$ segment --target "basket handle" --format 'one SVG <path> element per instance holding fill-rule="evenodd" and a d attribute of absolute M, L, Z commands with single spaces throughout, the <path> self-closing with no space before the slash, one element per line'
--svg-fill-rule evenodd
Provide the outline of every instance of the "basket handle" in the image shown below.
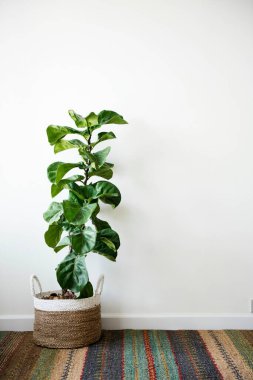
<path fill-rule="evenodd" d="M 30 277 L 30 286 L 31 294 L 32 296 L 36 296 L 35 287 L 35 282 L 38 287 L 41 294 L 42 292 L 42 287 L 40 282 L 37 276 L 33 274 Z"/>
<path fill-rule="evenodd" d="M 104 274 L 100 275 L 99 279 L 98 279 L 96 288 L 95 293 L 95 295 L 101 295 L 103 289 L 104 279 L 104 275 L 102 275 Z"/>

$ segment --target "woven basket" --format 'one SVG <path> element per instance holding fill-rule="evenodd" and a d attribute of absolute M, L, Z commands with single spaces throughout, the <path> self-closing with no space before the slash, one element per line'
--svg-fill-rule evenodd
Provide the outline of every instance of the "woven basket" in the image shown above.
<path fill-rule="evenodd" d="M 52 292 L 59 293 L 59 290 L 48 292 L 43 292 L 38 276 L 32 275 L 30 280 L 31 292 L 33 297 L 35 312 L 33 339 L 35 344 L 50 348 L 76 348 L 86 346 L 99 340 L 101 333 L 101 315 L 100 300 L 103 287 L 104 277 L 103 275 L 99 278 L 94 296 L 83 299 L 66 299 L 54 300 L 42 299 L 42 297 L 50 295 Z M 35 282 L 39 289 L 39 293 L 35 293 Z"/>

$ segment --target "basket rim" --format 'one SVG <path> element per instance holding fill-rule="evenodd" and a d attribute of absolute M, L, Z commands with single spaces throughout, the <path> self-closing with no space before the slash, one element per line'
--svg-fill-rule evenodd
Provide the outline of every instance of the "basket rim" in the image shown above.
<path fill-rule="evenodd" d="M 45 302 L 49 302 L 51 303 L 52 301 L 63 302 L 63 303 L 68 302 L 82 302 L 85 300 L 90 300 L 101 295 L 98 294 L 94 294 L 94 295 L 90 297 L 83 298 L 77 299 L 79 298 L 71 299 L 43 299 L 42 296 L 45 295 L 45 296 L 50 294 L 53 293 L 61 292 L 61 290 L 54 290 L 50 291 L 37 293 L 33 296 L 33 299 Z"/>

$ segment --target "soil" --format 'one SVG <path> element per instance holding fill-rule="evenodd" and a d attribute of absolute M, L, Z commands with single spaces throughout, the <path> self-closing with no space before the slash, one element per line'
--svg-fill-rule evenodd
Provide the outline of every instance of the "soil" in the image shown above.
<path fill-rule="evenodd" d="M 65 299 L 75 299 L 77 298 L 75 294 L 71 291 L 66 291 L 63 293 L 52 293 L 48 296 L 43 296 L 42 299 L 48 300 Z"/>

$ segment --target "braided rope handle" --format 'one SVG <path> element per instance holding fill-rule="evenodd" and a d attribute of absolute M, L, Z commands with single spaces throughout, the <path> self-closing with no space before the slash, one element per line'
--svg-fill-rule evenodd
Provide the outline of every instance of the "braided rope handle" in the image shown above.
<path fill-rule="evenodd" d="M 33 274 L 30 277 L 30 285 L 31 295 L 35 297 L 36 296 L 35 287 L 35 283 L 38 286 L 40 294 L 41 292 L 42 294 L 42 287 L 40 282 L 37 276 Z"/>
<path fill-rule="evenodd" d="M 100 275 L 100 277 L 98 279 L 96 288 L 95 293 L 95 295 L 101 295 L 103 289 L 104 279 L 104 275 Z"/>

